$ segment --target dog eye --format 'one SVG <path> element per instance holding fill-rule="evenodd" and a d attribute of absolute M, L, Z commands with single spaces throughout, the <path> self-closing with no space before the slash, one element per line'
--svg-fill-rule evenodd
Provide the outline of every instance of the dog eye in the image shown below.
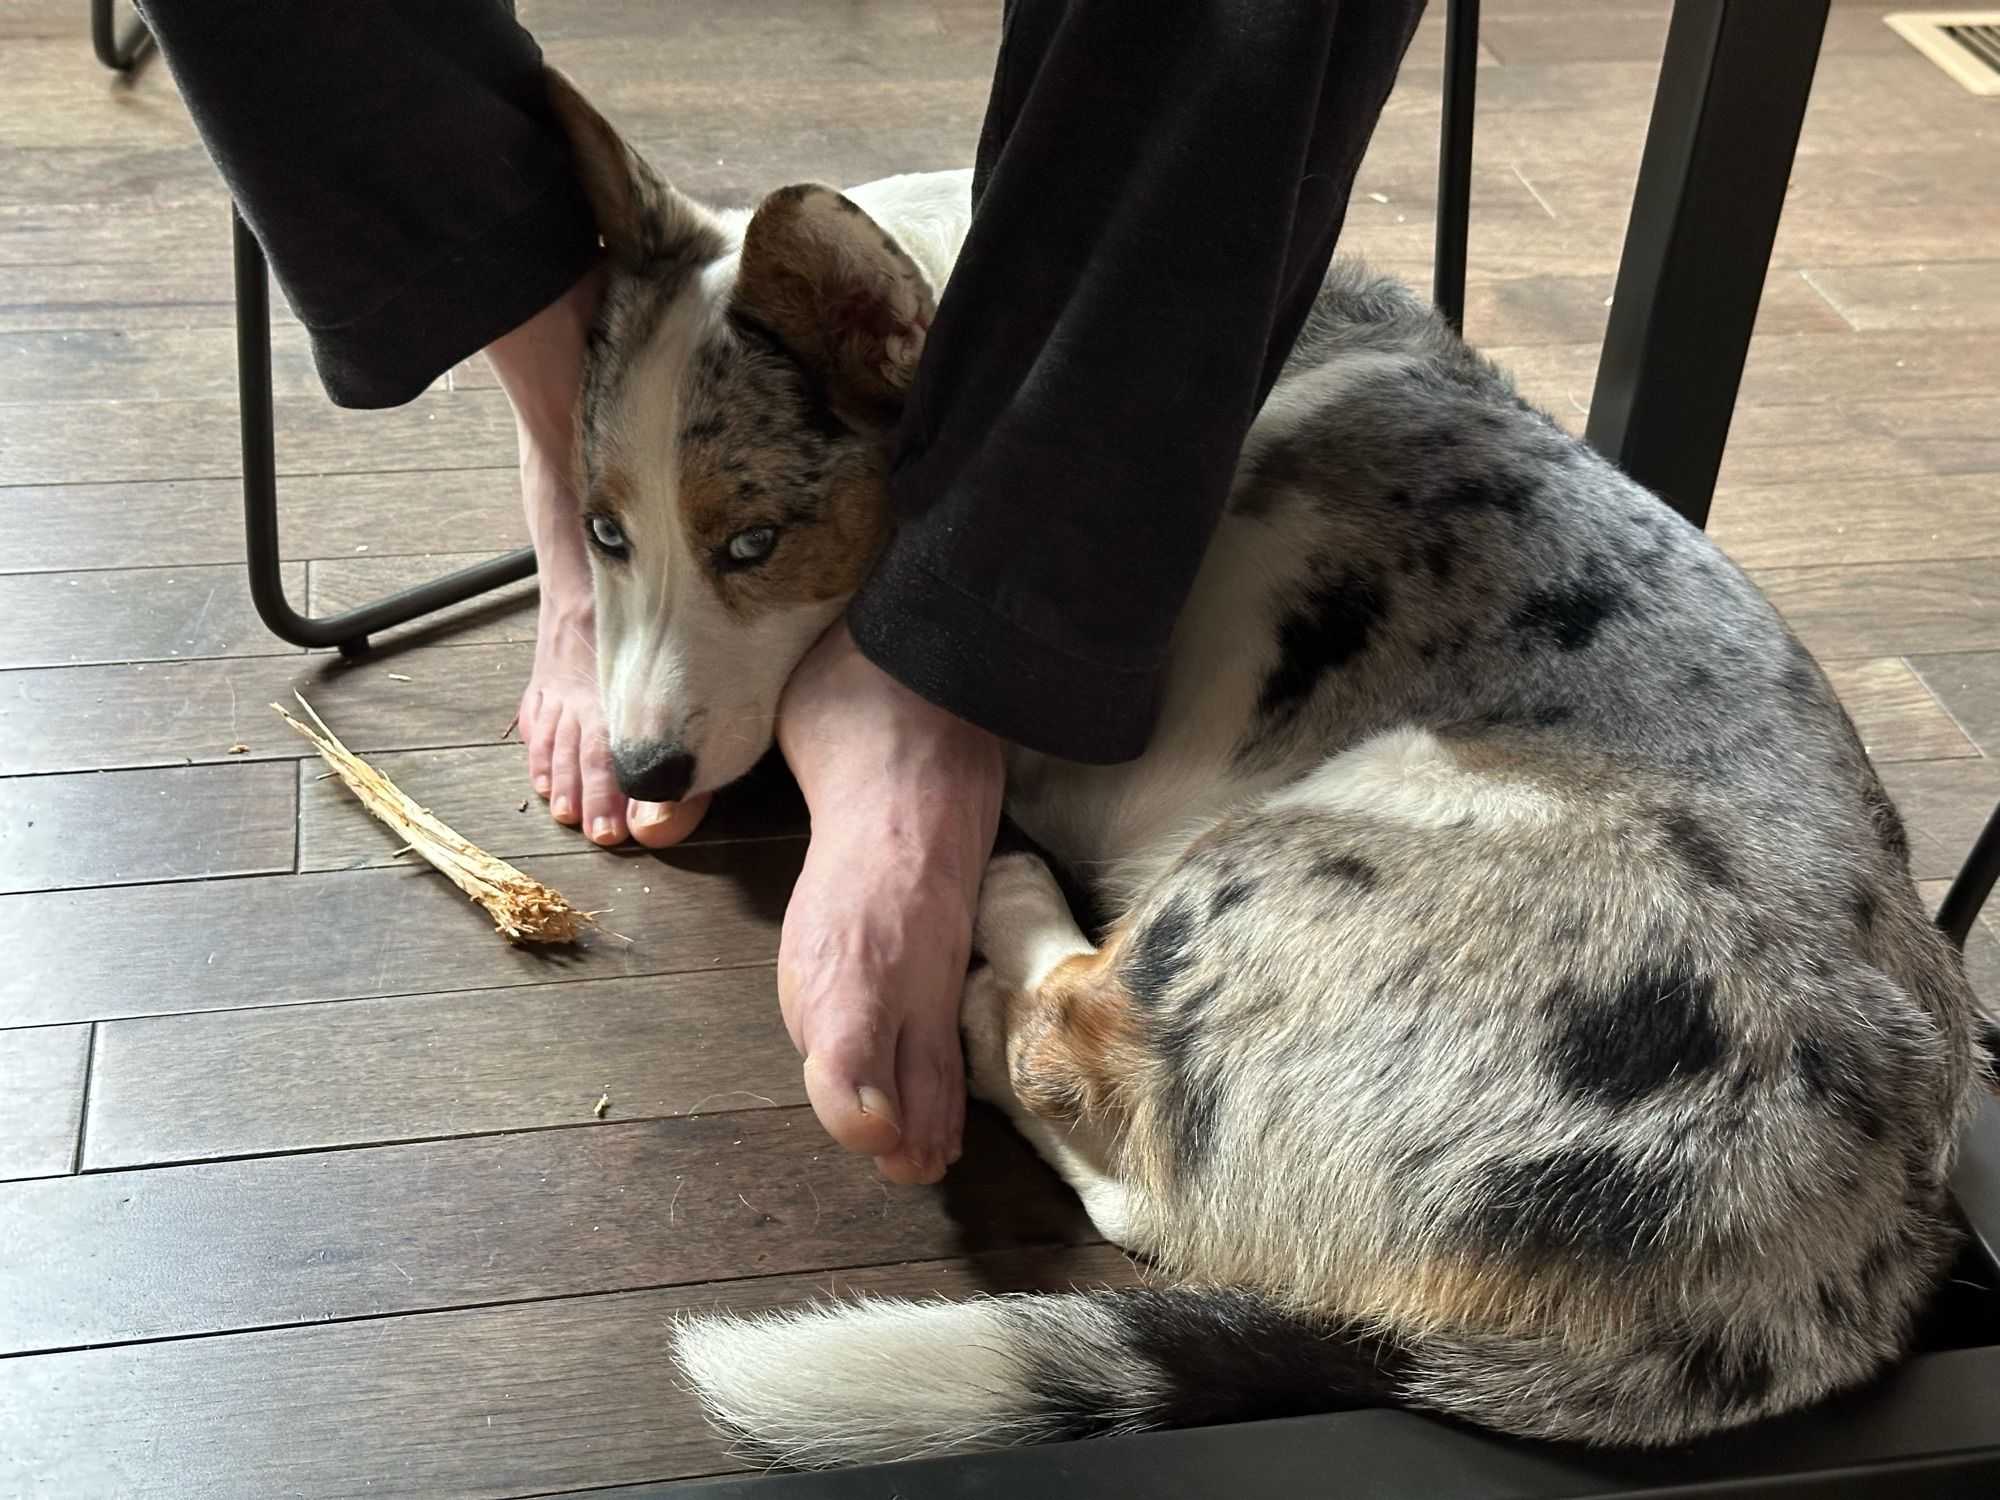
<path fill-rule="evenodd" d="M 615 520 L 603 514 L 592 514 L 587 519 L 587 525 L 592 539 L 603 552 L 613 556 L 623 556 L 627 547 L 627 538 Z"/>
<path fill-rule="evenodd" d="M 770 527 L 759 527 L 739 533 L 729 539 L 725 551 L 730 562 L 739 565 L 751 565 L 762 561 L 770 555 L 777 538 L 777 529 Z"/>

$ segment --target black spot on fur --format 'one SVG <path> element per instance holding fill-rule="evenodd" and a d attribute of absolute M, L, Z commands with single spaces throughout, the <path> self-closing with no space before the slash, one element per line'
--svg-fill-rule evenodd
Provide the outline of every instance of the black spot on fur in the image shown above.
<path fill-rule="evenodd" d="M 1576 717 L 1576 709 L 1570 705 L 1556 703 L 1522 708 L 1501 708 L 1482 715 L 1476 722 L 1485 727 L 1496 728 L 1550 728 L 1570 722 Z"/>
<path fill-rule="evenodd" d="M 1323 853 L 1315 858 L 1309 872 L 1318 879 L 1348 884 L 1365 891 L 1374 889 L 1379 881 L 1379 872 L 1375 866 L 1355 855 L 1344 853 Z"/>
<path fill-rule="evenodd" d="M 1775 1381 L 1775 1370 L 1768 1356 L 1740 1341 L 1711 1336 L 1691 1337 L 1683 1374 L 1688 1393 L 1699 1406 L 1721 1413 L 1738 1413 L 1761 1406 L 1768 1399 Z"/>
<path fill-rule="evenodd" d="M 1280 1417 L 1384 1405 L 1394 1402 L 1408 1368 L 1407 1356 L 1393 1343 L 1348 1327 L 1304 1324 L 1252 1294 L 1236 1291 L 1167 1288 L 1126 1291 L 1115 1304 L 1129 1347 L 1150 1366 L 1167 1374 L 1168 1386 L 1156 1409 L 1161 1426 L 1204 1426 L 1247 1416 Z"/>
<path fill-rule="evenodd" d="M 1514 629 L 1524 634 L 1547 637 L 1560 651 L 1573 652 L 1588 648 L 1605 623 L 1629 607 L 1629 599 L 1622 591 L 1587 579 L 1528 593 L 1510 623 Z"/>
<path fill-rule="evenodd" d="M 1209 915 L 1211 920 L 1219 917 L 1244 901 L 1257 889 L 1257 882 L 1239 878 L 1230 880 L 1216 889 L 1210 900 Z"/>
<path fill-rule="evenodd" d="M 1709 827 L 1693 813 L 1683 810 L 1671 810 L 1661 815 L 1659 822 L 1670 850 L 1690 872 L 1707 885 L 1726 890 L 1738 889 L 1740 881 L 1728 853 Z"/>
<path fill-rule="evenodd" d="M 680 434 L 681 440 L 685 443 L 711 441 L 724 435 L 727 429 L 727 424 L 720 415 L 711 415 L 690 423 L 683 427 Z"/>
<path fill-rule="evenodd" d="M 1452 484 L 1432 496 L 1432 506 L 1447 511 L 1497 511 L 1512 515 L 1521 515 L 1527 511 L 1538 486 L 1532 477 L 1504 470 L 1493 474 L 1470 476 Z"/>
<path fill-rule="evenodd" d="M 1713 983 L 1683 964 L 1641 969 L 1613 993 L 1591 998 L 1567 983 L 1550 992 L 1544 1011 L 1553 1028 L 1551 1064 L 1561 1082 L 1572 1092 L 1616 1108 L 1627 1107 L 1675 1081 L 1698 1077 L 1717 1065 L 1725 1051 L 1725 1040 L 1713 1014 Z"/>
<path fill-rule="evenodd" d="M 1154 916 L 1139 932 L 1121 966 L 1121 976 L 1135 1004 L 1154 1009 L 1164 1005 L 1170 989 L 1183 977 L 1193 962 L 1189 952 L 1196 926 L 1193 912 L 1185 902 L 1177 899 Z"/>
<path fill-rule="evenodd" d="M 1481 1205 L 1462 1223 L 1461 1230 L 1473 1242 L 1508 1253 L 1555 1257 L 1583 1254 L 1610 1261 L 1644 1257 L 1659 1246 L 1691 1200 L 1691 1185 L 1681 1176 L 1662 1167 L 1637 1165 L 1609 1144 L 1571 1147 L 1523 1161 L 1498 1164 L 1489 1172 L 1480 1192 Z"/>
<path fill-rule="evenodd" d="M 1847 1045 L 1827 1036 L 1798 1038 L 1793 1047 L 1793 1062 L 1806 1094 L 1834 1117 L 1843 1120 L 1871 1141 L 1880 1140 L 1884 1133 L 1883 1105 L 1875 1092 L 1869 1070 L 1860 1057 Z"/>
<path fill-rule="evenodd" d="M 1174 1144 L 1175 1157 L 1183 1170 L 1192 1170 L 1203 1158 L 1213 1141 L 1214 1122 L 1218 1109 L 1218 1085 L 1200 1057 L 1197 1042 L 1203 1022 L 1201 1012 L 1210 1008 L 1219 989 L 1219 985 L 1204 988 L 1183 1007 L 1180 1020 L 1154 1025 L 1149 1038 L 1155 1054 L 1166 1067 L 1166 1079 L 1161 1094 L 1161 1108 Z"/>
<path fill-rule="evenodd" d="M 1899 862 L 1906 862 L 1909 854 L 1907 831 L 1899 812 L 1871 771 L 1864 782 L 1863 798 L 1879 844 L 1889 854 Z"/>
<path fill-rule="evenodd" d="M 1456 565 L 1455 548 L 1448 542 L 1441 541 L 1430 544 L 1425 553 L 1425 561 L 1432 577 L 1439 585 L 1452 579 Z"/>
<path fill-rule="evenodd" d="M 1398 510 L 1410 510 L 1413 506 L 1413 500 L 1407 489 L 1399 487 L 1389 491 L 1384 497 L 1384 503 L 1390 508 Z"/>
<path fill-rule="evenodd" d="M 1859 932 L 1865 935 L 1872 930 L 1880 914 L 1880 903 L 1873 892 L 1865 888 L 1856 888 L 1851 899 L 1851 909 L 1854 922 Z"/>
<path fill-rule="evenodd" d="M 1325 673 L 1338 669 L 1367 649 L 1372 632 L 1386 614 L 1387 604 L 1375 580 L 1357 575 L 1346 575 L 1338 580 L 1318 582 L 1293 608 L 1280 627 L 1278 661 L 1266 678 L 1260 694 L 1260 709 L 1267 715 L 1290 714 L 1313 690 Z"/>

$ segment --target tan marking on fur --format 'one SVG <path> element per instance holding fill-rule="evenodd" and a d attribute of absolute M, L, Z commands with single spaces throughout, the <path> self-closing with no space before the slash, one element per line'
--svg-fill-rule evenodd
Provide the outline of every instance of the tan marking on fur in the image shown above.
<path fill-rule="evenodd" d="M 831 188 L 805 183 L 780 189 L 765 197 L 745 229 L 735 296 L 826 381 L 834 408 L 867 426 L 891 427 L 900 412 L 903 389 L 886 354 L 892 340 L 909 335 L 885 290 L 904 277 L 922 287 L 922 274 L 903 249 L 865 213 Z M 866 226 L 856 231 L 877 241 L 861 251 L 828 235 L 812 218 L 816 206 L 822 213 L 831 199 Z M 922 312 L 914 331 L 921 333 L 929 318 Z"/>
<path fill-rule="evenodd" d="M 739 618 L 750 619 L 769 609 L 840 599 L 857 590 L 886 543 L 889 528 L 885 470 L 871 454 L 869 463 L 838 479 L 825 494 L 817 521 L 785 527 L 777 548 L 766 563 L 739 572 L 709 571 L 710 580 L 725 608 Z M 742 454 L 751 466 L 749 475 L 727 477 L 684 469 L 677 517 L 696 557 L 710 559 L 738 532 L 781 522 L 770 501 L 745 502 L 738 498 L 745 478 L 757 478 L 754 452 Z M 775 481 L 767 481 L 766 494 L 776 488 Z"/>
<path fill-rule="evenodd" d="M 629 472 L 618 467 L 606 467 L 595 476 L 586 497 L 586 509 L 605 512 L 622 521 L 631 514 L 635 502 L 636 486 Z"/>
<path fill-rule="evenodd" d="M 1112 1125 L 1128 1123 L 1131 1113 L 1126 1093 L 1137 1081 L 1146 1063 L 1146 1054 L 1128 992 L 1116 977 L 1118 943 L 1113 941 L 1094 953 L 1074 956 L 1059 963 L 1037 988 L 1009 996 L 1005 1015 L 1009 1069 L 1016 1093 L 1031 1112 L 1053 1119 L 1080 1117 Z"/>

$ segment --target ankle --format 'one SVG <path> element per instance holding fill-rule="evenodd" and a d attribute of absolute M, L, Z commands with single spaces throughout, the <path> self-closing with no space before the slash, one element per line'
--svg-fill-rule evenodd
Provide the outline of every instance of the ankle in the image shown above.
<path fill-rule="evenodd" d="M 566 450 L 570 443 L 588 338 L 601 304 L 606 269 L 600 259 L 563 295 L 487 347 L 485 352 L 514 413 L 525 456 L 530 446 Z"/>

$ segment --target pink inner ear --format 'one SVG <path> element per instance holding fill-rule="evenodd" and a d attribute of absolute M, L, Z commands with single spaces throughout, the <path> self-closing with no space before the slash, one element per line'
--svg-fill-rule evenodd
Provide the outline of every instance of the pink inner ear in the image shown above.
<path fill-rule="evenodd" d="M 884 342 L 914 329 L 921 331 L 927 328 L 929 321 L 920 314 L 911 321 L 897 316 L 888 298 L 875 295 L 862 287 L 850 284 L 828 299 L 828 312 L 831 322 L 844 333 L 862 335 L 878 342 Z"/>

